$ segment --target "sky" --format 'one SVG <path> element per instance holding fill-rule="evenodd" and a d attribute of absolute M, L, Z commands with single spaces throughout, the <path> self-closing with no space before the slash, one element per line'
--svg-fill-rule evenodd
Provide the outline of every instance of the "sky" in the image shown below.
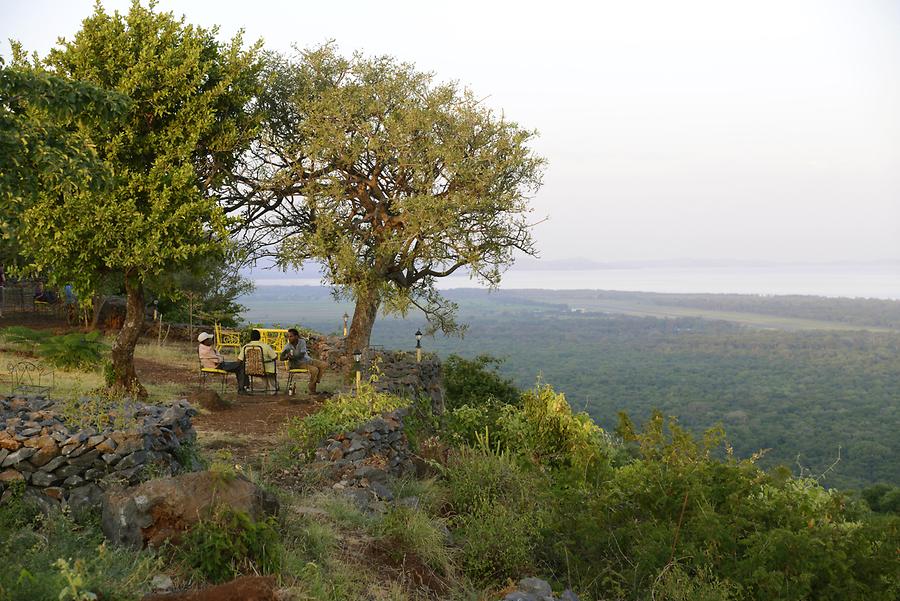
<path fill-rule="evenodd" d="M 249 41 L 262 38 L 268 48 L 287 52 L 334 40 L 345 53 L 391 54 L 443 79 L 459 81 L 518 124 L 541 132 L 534 149 L 549 161 L 543 187 L 532 201 L 535 236 L 541 256 L 549 261 L 579 257 L 599 261 L 681 260 L 812 262 L 900 260 L 900 2 L 887 0 L 741 1 L 516 2 L 486 1 L 423 2 L 422 1 L 159 1 L 159 10 L 171 10 L 202 26 L 220 25 L 223 38 L 243 28 Z M 27 49 L 46 53 L 60 36 L 71 38 L 94 5 L 91 0 L 0 0 L 0 49 L 8 56 L 7 38 L 19 39 Z M 130 2 L 106 0 L 105 8 L 125 10 Z"/>

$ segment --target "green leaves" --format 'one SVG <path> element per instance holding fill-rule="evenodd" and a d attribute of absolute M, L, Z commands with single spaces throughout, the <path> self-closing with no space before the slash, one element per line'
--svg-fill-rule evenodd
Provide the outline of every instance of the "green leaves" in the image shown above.
<path fill-rule="evenodd" d="M 265 119 L 261 142 L 244 164 L 241 183 L 253 189 L 247 197 L 236 195 L 226 199 L 227 211 L 254 210 L 256 215 L 246 228 L 276 248 L 282 265 L 298 266 L 311 258 L 325 265 L 325 280 L 358 299 L 374 296 L 387 312 L 404 313 L 413 306 L 424 310 L 436 329 L 455 331 L 454 309 L 434 291 L 434 281 L 464 268 L 481 281 L 496 285 L 514 250 L 533 254 L 527 200 L 540 186 L 544 162 L 528 147 L 536 134 L 490 111 L 471 92 L 451 83 L 437 83 L 432 75 L 389 57 L 342 57 L 329 45 L 306 52 L 296 60 L 270 55 L 268 65 L 270 91 L 260 100 Z"/>

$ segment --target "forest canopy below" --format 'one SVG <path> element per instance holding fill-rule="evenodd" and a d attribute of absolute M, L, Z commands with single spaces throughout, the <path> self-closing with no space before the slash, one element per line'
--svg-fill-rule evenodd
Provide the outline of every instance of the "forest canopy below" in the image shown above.
<path fill-rule="evenodd" d="M 900 388 L 900 332 L 845 329 L 792 331 L 754 328 L 727 321 L 695 318 L 658 318 L 573 310 L 587 303 L 572 298 L 588 291 L 507 290 L 496 293 L 470 289 L 449 290 L 446 295 L 461 306 L 460 317 L 470 325 L 464 339 L 437 337 L 423 340 L 424 347 L 445 357 L 453 352 L 469 358 L 485 353 L 504 359 L 499 371 L 521 388 L 530 388 L 538 376 L 566 395 L 573 408 L 587 410 L 603 428 L 614 429 L 619 411 L 625 411 L 641 422 L 657 407 L 696 433 L 720 423 L 736 453 L 744 457 L 768 448 L 760 462 L 762 466 L 787 465 L 797 474 L 820 476 L 841 457 L 821 481 L 826 487 L 860 487 L 877 482 L 900 484 L 900 442 L 896 435 L 900 422 L 897 393 Z M 817 306 L 820 317 L 831 314 L 854 315 L 860 320 L 881 315 L 892 321 L 900 311 L 900 302 L 805 297 L 793 304 L 784 297 L 749 297 L 722 295 L 660 295 L 590 291 L 593 298 L 632 298 L 634 308 L 651 300 L 664 307 L 688 302 L 752 307 L 755 314 L 766 312 L 779 317 L 778 307 Z M 297 322 L 327 332 L 337 332 L 343 307 L 334 303 L 325 287 L 263 287 L 241 301 L 249 308 L 245 316 L 250 322 Z M 413 348 L 417 320 L 383 319 L 376 323 L 372 341 L 390 348 Z"/>

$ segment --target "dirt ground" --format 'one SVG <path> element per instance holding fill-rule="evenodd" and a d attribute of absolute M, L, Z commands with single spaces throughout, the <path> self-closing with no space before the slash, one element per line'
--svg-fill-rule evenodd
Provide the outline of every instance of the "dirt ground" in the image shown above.
<path fill-rule="evenodd" d="M 226 390 L 222 397 L 230 406 L 226 409 L 218 411 L 203 410 L 192 420 L 201 442 L 214 448 L 227 448 L 244 457 L 271 450 L 277 443 L 279 434 L 288 419 L 307 415 L 316 411 L 325 395 L 313 396 L 306 394 L 306 379 L 300 379 L 295 397 L 286 395 L 286 378 L 279 376 L 281 392 L 273 397 L 261 392 L 250 395 L 236 395 L 236 379 L 230 375 L 226 378 Z M 152 357 L 135 356 L 135 367 L 139 378 L 143 384 L 169 385 L 174 398 L 192 399 L 201 388 L 195 346 L 187 342 L 166 344 L 160 352 L 155 347 L 154 340 L 147 339 L 144 353 Z M 76 330 L 59 317 L 43 313 L 6 311 L 0 319 L 0 328 L 13 325 L 19 325 L 37 329 L 52 329 L 61 333 Z M 337 391 L 341 385 L 337 376 L 327 372 L 320 390 Z M 220 381 L 215 377 L 207 382 L 208 389 L 220 392 Z M 141 355 L 143 349 L 139 346 L 136 354 Z"/>

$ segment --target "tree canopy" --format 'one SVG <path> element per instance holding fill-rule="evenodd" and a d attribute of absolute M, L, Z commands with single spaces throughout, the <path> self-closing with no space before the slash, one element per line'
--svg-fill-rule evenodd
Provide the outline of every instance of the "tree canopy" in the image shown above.
<path fill-rule="evenodd" d="M 404 313 L 413 306 L 423 310 L 435 330 L 455 331 L 454 308 L 435 291 L 435 281 L 463 269 L 486 284 L 496 285 L 515 251 L 534 254 L 528 199 L 540 186 L 544 162 L 528 145 L 536 135 L 486 108 L 473 93 L 453 83 L 437 84 L 433 76 L 392 58 L 343 57 L 329 44 L 293 59 L 271 56 L 268 91 L 263 99 L 264 130 L 253 150 L 245 155 L 238 174 L 221 193 L 226 211 L 243 216 L 247 238 L 285 266 L 301 267 L 311 260 L 324 266 L 324 280 L 357 302 L 348 342 L 351 348 L 366 347 L 378 308 Z"/>
<path fill-rule="evenodd" d="M 129 99 L 129 108 L 116 129 L 89 133 L 97 155 L 113 178 L 108 189 L 49 191 L 41 193 L 23 215 L 22 247 L 32 258 L 32 269 L 50 276 L 55 283 L 70 282 L 83 298 L 91 294 L 102 280 L 114 277 L 123 283 L 127 296 L 127 319 L 113 347 L 113 364 L 117 385 L 143 393 L 133 368 L 133 351 L 144 320 L 144 283 L 149 278 L 178 270 L 201 258 L 223 255 L 228 222 L 211 191 L 254 134 L 254 117 L 247 108 L 257 91 L 258 45 L 245 51 L 240 34 L 227 44 L 216 41 L 216 31 L 192 26 L 168 13 L 158 13 L 134 1 L 128 13 L 108 15 L 99 4 L 73 40 L 50 52 L 43 64 L 52 74 L 120 93 Z"/>

